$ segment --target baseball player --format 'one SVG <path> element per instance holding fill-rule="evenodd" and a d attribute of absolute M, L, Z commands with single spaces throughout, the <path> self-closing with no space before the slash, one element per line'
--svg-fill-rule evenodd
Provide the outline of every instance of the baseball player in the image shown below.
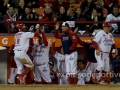
<path fill-rule="evenodd" d="M 110 28 L 110 24 L 108 22 L 104 22 L 103 25 L 103 30 L 102 30 L 96 34 L 95 38 L 94 38 L 93 42 L 95 49 L 95 56 L 97 60 L 97 65 L 98 63 L 97 68 L 95 74 L 94 82 L 98 82 L 97 81 L 96 77 L 101 70 L 102 74 L 100 81 L 100 84 L 106 84 L 109 82 L 105 82 L 105 77 L 102 75 L 104 75 L 110 71 L 110 66 L 109 61 L 110 63 L 109 59 L 109 55 L 111 48 L 114 48 L 115 50 L 115 55 L 119 54 L 117 52 L 117 51 L 113 36 L 110 32 L 109 34 Z"/>
<path fill-rule="evenodd" d="M 82 41 L 77 35 L 78 41 L 78 43 L 84 47 L 85 47 L 87 55 L 87 61 L 88 59 L 87 64 L 85 70 L 86 75 L 87 75 L 85 79 L 87 85 L 88 84 L 90 83 L 91 76 L 93 71 L 94 73 L 97 67 L 97 61 L 95 57 L 95 53 L 94 55 L 95 51 L 94 46 L 92 41 L 93 41 L 94 38 L 97 33 L 97 31 L 95 31 L 90 35 L 91 37 L 91 42 L 87 43 L 89 42 L 86 42 Z M 78 29 L 76 28 L 74 32 L 75 33 L 77 33 Z M 99 79 L 98 77 L 97 79 Z"/>
<path fill-rule="evenodd" d="M 51 83 L 50 73 L 49 64 L 48 65 L 49 59 L 49 54 L 50 46 L 48 42 L 44 33 L 44 26 L 41 31 L 41 34 L 38 38 L 38 44 L 34 44 L 33 51 L 34 55 L 33 58 L 34 58 L 33 62 L 35 67 L 34 68 L 34 79 L 36 83 L 37 84 L 41 84 L 41 80 L 42 82 L 41 78 L 43 78 L 44 81 L 49 84 Z"/>
<path fill-rule="evenodd" d="M 14 50 L 14 45 L 13 43 L 10 47 L 8 52 L 11 57 L 10 56 L 11 60 L 10 62 L 11 64 L 10 71 L 10 75 L 8 80 L 8 84 L 14 84 L 15 82 L 15 78 L 17 74 L 17 68 L 16 64 L 14 60 L 14 55 L 13 48 Z"/>
<path fill-rule="evenodd" d="M 50 61 L 49 63 L 50 73 L 50 77 L 52 81 L 52 84 L 58 84 L 58 79 L 56 73 L 53 69 L 54 65 L 54 62 Z"/>
<path fill-rule="evenodd" d="M 76 49 L 78 42 L 78 41 L 74 32 L 73 33 L 69 27 L 69 24 L 65 22 L 63 22 L 62 25 L 62 32 L 64 33 L 58 34 L 59 24 L 58 22 L 55 26 L 54 34 L 55 38 L 61 39 L 62 43 L 63 50 L 65 55 L 66 70 L 66 72 L 69 77 L 69 84 L 72 84 L 72 79 L 71 75 L 74 75 L 73 80 L 74 78 L 74 84 L 77 84 L 77 77 L 76 79 L 77 71 L 77 62 L 78 54 Z"/>
<path fill-rule="evenodd" d="M 78 70 L 78 80 L 77 85 L 84 85 L 85 83 L 85 76 L 86 78 L 85 74 L 86 76 L 85 71 L 85 67 L 84 69 L 85 64 L 83 60 L 77 60 Z"/>
<path fill-rule="evenodd" d="M 23 84 L 25 84 L 25 80 L 23 78 L 26 74 L 27 76 L 27 73 L 31 71 L 33 68 L 33 64 L 31 60 L 27 54 L 27 50 L 28 52 L 30 38 L 35 38 L 33 37 L 39 36 L 39 30 L 35 30 L 37 31 L 35 33 L 31 32 L 24 32 L 25 28 L 25 25 L 23 24 L 19 24 L 18 27 L 19 32 L 15 34 L 14 40 L 15 40 L 14 54 L 15 53 L 14 59 L 16 63 L 18 69 L 17 72 L 18 76 L 17 74 L 17 79 Z M 24 66 L 23 66 L 24 64 L 26 68 L 24 70 Z"/>
<path fill-rule="evenodd" d="M 60 51 L 62 52 L 61 53 L 57 52 L 55 46 L 56 38 L 54 38 L 52 45 L 52 54 L 53 54 L 57 61 L 57 65 L 58 71 L 60 75 L 59 76 L 59 84 L 68 84 L 68 79 L 66 75 L 66 71 L 65 58 L 64 52 L 62 46 Z"/>

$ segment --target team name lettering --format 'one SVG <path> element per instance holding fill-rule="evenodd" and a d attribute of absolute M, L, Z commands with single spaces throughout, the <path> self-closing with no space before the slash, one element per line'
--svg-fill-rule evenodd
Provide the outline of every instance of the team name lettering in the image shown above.
<path fill-rule="evenodd" d="M 104 38 L 106 39 L 102 42 L 112 42 L 112 40 L 110 39 L 108 39 Z"/>
<path fill-rule="evenodd" d="M 63 37 L 62 40 L 65 41 L 69 39 L 69 37 Z"/>

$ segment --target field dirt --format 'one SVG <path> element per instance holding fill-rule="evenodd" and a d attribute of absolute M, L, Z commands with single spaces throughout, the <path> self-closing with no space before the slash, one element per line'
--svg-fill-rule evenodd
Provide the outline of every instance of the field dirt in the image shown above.
<path fill-rule="evenodd" d="M 120 85 L 116 84 L 117 85 L 99 85 L 93 84 L 95 85 L 0 85 L 0 90 L 120 90 Z"/>

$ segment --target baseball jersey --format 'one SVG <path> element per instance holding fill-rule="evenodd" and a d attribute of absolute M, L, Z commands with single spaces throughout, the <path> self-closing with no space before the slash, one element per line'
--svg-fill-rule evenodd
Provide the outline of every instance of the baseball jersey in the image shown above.
<path fill-rule="evenodd" d="M 94 40 L 98 45 L 99 50 L 102 52 L 108 52 L 109 53 L 113 44 L 114 44 L 114 39 L 112 34 L 110 33 L 108 33 L 108 34 L 103 31 L 102 29 L 101 31 L 97 33 L 94 39 Z"/>
<path fill-rule="evenodd" d="M 50 46 L 48 42 L 48 46 L 43 45 L 45 44 L 40 45 L 38 44 L 34 44 L 33 49 L 33 53 L 34 53 L 33 57 L 34 59 L 33 63 L 36 65 L 39 65 L 49 62 L 49 54 Z"/>
<path fill-rule="evenodd" d="M 120 19 L 120 15 L 118 16 L 117 17 L 112 14 L 109 14 L 106 18 L 106 20 L 104 21 L 110 22 L 119 21 Z M 114 30 L 118 29 L 118 25 L 116 23 L 112 23 L 111 26 Z"/>
<path fill-rule="evenodd" d="M 65 56 L 61 54 L 56 51 L 55 55 L 53 56 L 56 58 L 57 62 L 58 69 L 60 73 L 66 73 L 66 69 L 65 60 Z"/>
<path fill-rule="evenodd" d="M 34 33 L 30 32 L 20 32 L 16 33 L 14 38 L 15 42 L 15 45 L 14 50 L 21 50 L 27 52 L 28 51 L 30 38 L 33 38 L 34 37 Z"/>

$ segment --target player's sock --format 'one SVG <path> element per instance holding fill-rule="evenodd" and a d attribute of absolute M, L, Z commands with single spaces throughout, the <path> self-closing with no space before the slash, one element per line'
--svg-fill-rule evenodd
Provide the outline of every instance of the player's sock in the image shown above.
<path fill-rule="evenodd" d="M 27 73 L 31 71 L 31 68 L 30 67 L 26 67 L 25 69 L 20 76 L 24 77 L 22 76 L 27 75 Z"/>
<path fill-rule="evenodd" d="M 77 84 L 78 80 L 78 76 L 76 75 L 75 74 L 74 80 L 74 84 Z"/>
<path fill-rule="evenodd" d="M 86 81 L 85 84 L 90 84 L 90 81 Z"/>
<path fill-rule="evenodd" d="M 71 75 L 68 79 L 70 85 L 71 83 L 72 85 L 72 79 Z"/>

